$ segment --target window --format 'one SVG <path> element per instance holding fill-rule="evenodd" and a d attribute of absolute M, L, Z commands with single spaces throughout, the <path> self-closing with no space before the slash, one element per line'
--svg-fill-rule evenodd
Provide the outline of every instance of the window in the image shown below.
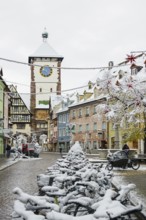
<path fill-rule="evenodd" d="M 63 136 L 67 135 L 66 134 L 66 131 L 64 127 L 63 129 Z"/>
<path fill-rule="evenodd" d="M 72 118 L 75 118 L 75 110 L 73 110 L 72 113 Z"/>
<path fill-rule="evenodd" d="M 13 101 L 12 101 L 14 105 L 18 105 L 19 104 L 19 100 L 17 99 L 13 99 Z"/>
<path fill-rule="evenodd" d="M 48 124 L 45 124 L 45 128 L 48 128 Z"/>
<path fill-rule="evenodd" d="M 61 138 L 63 135 L 63 129 L 60 130 Z"/>
<path fill-rule="evenodd" d="M 93 149 L 97 149 L 97 141 L 93 141 Z"/>
<path fill-rule="evenodd" d="M 59 138 L 61 135 L 61 129 L 59 129 L 58 132 Z"/>
<path fill-rule="evenodd" d="M 87 149 L 90 149 L 91 151 L 92 146 L 91 145 L 91 141 L 87 141 Z"/>
<path fill-rule="evenodd" d="M 42 88 L 40 88 L 40 92 L 42 92 Z"/>
<path fill-rule="evenodd" d="M 62 115 L 59 115 L 59 122 L 62 122 Z"/>
<path fill-rule="evenodd" d="M 82 117 L 82 109 L 79 109 L 79 117 Z"/>
<path fill-rule="evenodd" d="M 44 124 L 41 124 L 41 128 L 44 128 Z"/>
<path fill-rule="evenodd" d="M 131 75 L 136 75 L 138 71 L 137 72 L 137 68 L 132 68 L 131 71 Z"/>
<path fill-rule="evenodd" d="M 82 132 L 82 125 L 79 125 L 79 132 Z"/>
<path fill-rule="evenodd" d="M 25 124 L 17 124 L 17 129 L 25 129 Z"/>
<path fill-rule="evenodd" d="M 66 126 L 66 135 L 69 136 L 70 132 L 69 126 Z"/>
<path fill-rule="evenodd" d="M 36 127 L 39 128 L 40 128 L 40 123 L 37 123 Z"/>
<path fill-rule="evenodd" d="M 17 113 L 19 112 L 18 106 L 14 106 L 13 109 L 14 112 Z"/>
<path fill-rule="evenodd" d="M 66 121 L 68 124 L 69 120 L 69 113 L 67 113 L 66 117 Z"/>
<path fill-rule="evenodd" d="M 86 131 L 89 131 L 89 124 L 86 124 Z"/>
<path fill-rule="evenodd" d="M 53 90 L 54 89 L 50 88 L 50 92 L 53 92 Z"/>
<path fill-rule="evenodd" d="M 89 116 L 89 107 L 86 107 L 86 116 Z"/>
<path fill-rule="evenodd" d="M 73 123 L 71 129 L 72 134 L 73 133 L 77 132 L 76 131 L 76 127 Z"/>
<path fill-rule="evenodd" d="M 21 106 L 20 105 L 18 110 L 16 109 L 19 107 L 15 106 L 14 109 L 15 112 L 18 112 L 19 111 L 25 113 L 27 112 L 28 113 L 27 109 L 25 108 L 27 107 Z"/>
<path fill-rule="evenodd" d="M 102 122 L 102 130 L 106 130 L 106 122 Z"/>
<path fill-rule="evenodd" d="M 98 123 L 94 122 L 93 127 L 93 131 L 97 131 L 97 124 Z"/>
<path fill-rule="evenodd" d="M 63 114 L 63 122 L 66 122 L 66 114 Z"/>
<path fill-rule="evenodd" d="M 93 114 L 96 114 L 97 113 L 96 106 L 97 105 L 94 105 Z"/>

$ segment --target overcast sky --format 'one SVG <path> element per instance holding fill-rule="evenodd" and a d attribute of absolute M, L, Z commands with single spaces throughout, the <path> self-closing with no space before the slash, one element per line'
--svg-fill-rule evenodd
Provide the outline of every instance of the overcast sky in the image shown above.
<path fill-rule="evenodd" d="M 28 62 L 28 57 L 35 52 L 42 43 L 41 35 L 45 26 L 49 34 L 48 43 L 60 54 L 64 57 L 62 64 L 63 67 L 88 67 L 107 66 L 109 61 L 114 61 L 114 65 L 125 60 L 127 55 L 132 51 L 146 50 L 146 29 L 145 25 L 146 17 L 146 0 L 1 0 L 0 9 L 0 57 L 24 62 Z M 18 64 L 10 63 L 0 60 L 0 65 L 3 69 L 4 79 L 17 86 L 19 92 L 29 92 L 30 80 L 30 68 L 27 66 Z M 92 80 L 97 75 L 98 71 L 96 70 L 84 71 L 66 70 L 62 70 L 62 90 L 73 88 L 84 85 L 88 80 Z M 25 86 L 19 85 L 21 84 L 25 84 Z"/>

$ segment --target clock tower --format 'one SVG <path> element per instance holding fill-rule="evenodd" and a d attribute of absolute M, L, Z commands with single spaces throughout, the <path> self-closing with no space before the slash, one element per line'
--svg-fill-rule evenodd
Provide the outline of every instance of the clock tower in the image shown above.
<path fill-rule="evenodd" d="M 32 115 L 32 120 L 31 124 L 32 132 L 37 132 L 38 134 L 39 135 L 43 133 L 47 134 L 47 128 L 48 124 L 47 119 L 49 116 L 49 99 L 52 93 L 53 94 L 60 95 L 61 93 L 61 63 L 63 59 L 63 57 L 57 54 L 57 52 L 49 45 L 47 41 L 48 37 L 48 34 L 46 30 L 43 31 L 42 36 L 43 41 L 40 47 L 30 56 L 29 55 L 28 61 L 30 65 L 31 71 L 30 98 L 30 108 Z"/>

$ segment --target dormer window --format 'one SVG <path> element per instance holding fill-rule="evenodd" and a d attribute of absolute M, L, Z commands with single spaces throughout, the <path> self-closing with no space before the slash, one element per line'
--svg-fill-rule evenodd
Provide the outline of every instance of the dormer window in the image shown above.
<path fill-rule="evenodd" d="M 131 75 L 136 75 L 138 71 L 137 72 L 137 68 L 132 68 L 131 71 Z"/>
<path fill-rule="evenodd" d="M 92 87 L 91 83 L 89 83 L 88 86 L 89 89 L 93 88 Z"/>
<path fill-rule="evenodd" d="M 134 64 L 132 64 L 131 67 L 131 75 L 136 75 L 143 67 L 142 66 L 138 66 Z"/>
<path fill-rule="evenodd" d="M 88 89 L 92 89 L 93 88 L 93 84 L 90 80 L 88 83 Z"/>

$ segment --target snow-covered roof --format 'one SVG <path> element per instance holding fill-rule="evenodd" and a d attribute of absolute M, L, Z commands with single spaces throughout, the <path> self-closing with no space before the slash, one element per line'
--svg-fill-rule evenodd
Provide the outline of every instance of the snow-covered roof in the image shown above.
<path fill-rule="evenodd" d="M 115 77 L 115 78 L 117 81 L 116 76 L 117 78 L 120 73 L 122 74 L 122 75 L 127 73 L 131 73 L 131 66 L 134 65 L 137 67 L 143 67 L 144 67 L 146 59 L 146 58 L 145 54 L 140 54 L 136 56 L 134 56 L 135 58 L 135 62 L 129 63 L 131 62 L 124 61 L 115 66 L 111 67 L 110 69 L 106 68 L 104 68 L 100 70 L 99 69 L 98 76 L 95 80 L 100 82 L 101 80 L 105 80 L 105 73 L 108 72 L 106 73 L 110 72 L 110 76 Z M 139 76 L 141 72 L 145 71 L 144 68 L 142 68 L 138 73 Z"/>
<path fill-rule="evenodd" d="M 41 57 L 48 58 L 46 57 L 55 58 L 59 58 L 63 59 L 63 56 L 59 55 L 47 42 L 43 42 L 39 48 L 31 55 L 29 57 L 29 61 L 31 57 L 32 58 L 37 57 Z"/>
<path fill-rule="evenodd" d="M 136 66 L 142 66 L 143 68 L 144 64 L 144 63 L 146 59 L 146 58 L 145 54 L 141 53 L 143 54 L 140 54 L 136 56 L 135 57 L 135 62 L 130 63 L 130 62 L 126 64 L 128 65 L 124 66 L 122 64 L 124 63 L 119 64 L 119 68 L 118 66 L 117 70 L 122 70 L 126 72 L 130 72 L 131 68 L 131 67 L 134 63 Z"/>
<path fill-rule="evenodd" d="M 96 98 L 95 98 L 92 96 L 86 100 L 82 99 L 82 100 L 78 102 L 74 102 L 73 104 L 69 106 L 69 108 L 72 107 L 77 106 L 82 104 L 86 104 L 91 102 L 94 101 L 98 101 L 102 99 L 107 98 L 107 95 L 101 94 L 101 95 Z"/>
<path fill-rule="evenodd" d="M 68 107 L 64 107 L 66 108 L 60 108 L 58 112 L 57 110 L 57 114 L 60 113 L 62 113 L 68 111 Z"/>

